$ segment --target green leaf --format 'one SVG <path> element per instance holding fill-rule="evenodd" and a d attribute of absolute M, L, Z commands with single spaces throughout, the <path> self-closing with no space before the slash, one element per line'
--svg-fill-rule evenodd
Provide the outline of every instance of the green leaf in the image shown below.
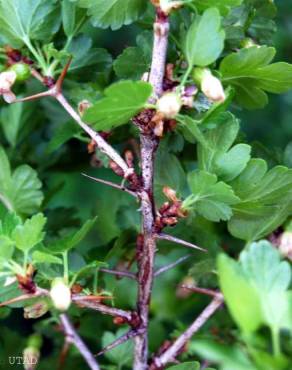
<path fill-rule="evenodd" d="M 12 0 L 8 1 L 4 0 L 0 0 L 0 17 L 1 37 L 12 46 L 18 48 L 24 44 L 28 45 L 31 40 L 47 40 L 51 38 L 54 33 L 58 30 L 60 22 L 58 1 L 54 0 Z"/>
<path fill-rule="evenodd" d="M 221 30 L 221 19 L 220 14 L 217 8 L 208 8 L 201 17 L 197 16 L 187 32 L 184 50 L 189 66 L 193 66 L 194 65 L 204 67 L 213 64 L 223 51 L 225 34 L 223 30 Z"/>
<path fill-rule="evenodd" d="M 217 119 L 217 124 L 215 128 L 206 132 L 205 137 L 205 143 L 198 145 L 198 165 L 200 169 L 216 174 L 221 179 L 225 181 L 230 181 L 239 175 L 243 171 L 250 159 L 251 146 L 244 144 L 238 144 L 233 147 L 232 146 L 239 132 L 239 121 L 230 113 L 221 113 Z"/>
<path fill-rule="evenodd" d="M 186 362 L 178 365 L 172 366 L 167 369 L 171 370 L 200 370 L 200 363 L 196 362 Z"/>
<path fill-rule="evenodd" d="M 63 262 L 61 258 L 51 255 L 51 254 L 40 251 L 35 251 L 34 253 L 33 251 L 32 257 L 33 263 L 42 264 L 46 263 L 51 264 L 63 264 Z"/>
<path fill-rule="evenodd" d="M 132 360 L 133 342 L 131 341 L 127 341 L 122 344 L 105 353 L 106 358 L 120 367 L 127 365 L 130 365 Z M 125 329 L 119 329 L 116 333 L 116 334 L 106 331 L 103 335 L 102 340 L 102 346 L 105 347 L 121 336 L 126 333 Z"/>
<path fill-rule="evenodd" d="M 212 362 L 218 363 L 221 365 L 220 370 L 258 370 L 258 368 L 255 368 L 252 364 L 244 350 L 240 346 L 236 346 L 224 345 L 211 340 L 206 340 L 202 339 L 191 342 L 190 348 L 200 355 L 204 359 L 206 359 Z"/>
<path fill-rule="evenodd" d="M 76 33 L 80 27 L 80 25 L 85 16 L 85 12 L 83 9 L 77 8 L 77 4 L 73 4 L 71 0 L 63 0 L 61 6 L 62 4 L 62 18 L 63 28 L 65 33 L 68 38 L 72 38 Z"/>
<path fill-rule="evenodd" d="M 189 186 L 193 194 L 184 200 L 183 207 L 187 209 L 191 209 L 195 210 L 200 214 L 209 220 L 213 221 L 228 220 L 232 215 L 231 205 L 238 203 L 239 199 L 234 193 L 231 187 L 223 182 L 217 182 L 217 178 L 216 175 L 203 171 L 196 170 L 188 174 L 188 180 Z"/>
<path fill-rule="evenodd" d="M 220 66 L 220 71 L 222 75 L 222 79 L 223 83 L 233 86 L 236 92 L 236 98 L 238 103 L 244 107 L 250 109 L 262 108 L 268 101 L 266 92 L 276 93 L 277 94 L 286 92 L 292 88 L 292 65 L 282 62 L 270 64 L 275 55 L 275 48 L 264 46 L 258 47 L 254 47 L 246 48 L 231 54 L 224 58 Z"/>
<path fill-rule="evenodd" d="M 256 290 L 261 301 L 263 317 L 266 323 L 271 327 L 276 327 L 276 330 L 284 325 L 283 319 L 286 315 L 288 311 L 288 300 L 286 295 L 286 291 L 290 285 L 291 277 L 291 269 L 289 263 L 286 261 L 281 261 L 279 253 L 272 244 L 267 241 L 259 241 L 261 242 L 251 244 L 249 248 L 241 253 L 240 258 L 240 263 L 243 271 L 249 282 Z"/>
<path fill-rule="evenodd" d="M 196 6 L 199 10 L 205 10 L 211 7 L 215 7 L 219 9 L 220 12 L 224 15 L 226 15 L 230 10 L 230 8 L 238 6 L 244 1 L 242 0 L 219 0 L 221 1 L 213 0 L 194 0 L 194 2 Z"/>
<path fill-rule="evenodd" d="M 56 150 L 65 143 L 80 133 L 80 129 L 78 125 L 73 121 L 68 121 L 59 126 L 54 133 L 54 134 L 47 147 L 47 151 L 49 154 L 55 151 Z"/>
<path fill-rule="evenodd" d="M 95 70 L 99 73 L 109 71 L 111 67 L 112 63 L 112 58 L 106 49 L 100 48 L 94 48 L 92 45 L 92 39 L 82 34 L 74 38 L 70 44 L 68 51 L 73 57 L 73 59 L 69 69 L 70 72 L 76 72 L 81 70 L 85 68 L 94 66 Z M 91 77 L 92 75 L 92 69 L 91 72 Z"/>
<path fill-rule="evenodd" d="M 28 251 L 43 240 L 45 234 L 43 231 L 46 221 L 46 219 L 43 214 L 39 213 L 40 214 L 35 215 L 31 218 L 26 220 L 23 225 L 18 225 L 12 233 L 12 237 L 15 242 L 16 247 L 24 252 Z"/>
<path fill-rule="evenodd" d="M 15 213 L 7 212 L 4 217 L 3 220 L 0 220 L 0 259 L 4 259 L 6 260 L 11 258 L 13 254 L 14 248 L 14 241 L 12 237 L 12 233 L 17 226 L 21 224 L 21 220 Z"/>
<path fill-rule="evenodd" d="M 22 165 L 14 170 L 13 174 L 11 174 L 10 165 L 6 154 L 3 148 L 0 146 L 0 161 L 1 165 L 0 170 L 0 200 L 8 210 L 13 211 L 22 215 L 28 215 L 33 213 L 38 210 L 43 199 L 43 195 L 40 189 L 42 185 L 37 176 L 37 174 L 29 165 Z"/>
<path fill-rule="evenodd" d="M 140 80 L 142 75 L 149 70 L 151 62 L 153 40 L 153 36 L 151 32 L 147 31 L 144 31 L 137 36 L 136 41 L 137 47 L 128 47 L 119 55 L 115 61 L 113 66 L 116 74 L 119 78 L 127 79 Z"/>
<path fill-rule="evenodd" d="M 141 79 L 143 73 L 147 72 L 149 68 L 149 59 L 147 60 L 141 51 L 140 47 L 129 47 L 124 50 L 122 54 L 118 56 L 114 63 L 114 69 L 116 74 L 119 78 L 132 79 Z"/>
<path fill-rule="evenodd" d="M 122 81 L 112 85 L 105 90 L 105 97 L 97 102 L 85 112 L 84 119 L 87 122 L 93 125 L 96 130 L 108 130 L 112 128 L 126 123 L 144 107 L 152 93 L 152 88 L 150 84 L 140 81 L 135 82 L 133 81 Z"/>
<path fill-rule="evenodd" d="M 124 25 L 128 25 L 132 23 L 138 19 L 143 14 L 146 9 L 146 2 L 143 0 L 107 0 L 106 2 L 103 0 L 77 0 L 80 7 L 88 8 L 88 14 L 91 18 L 92 24 L 96 27 L 102 28 L 106 28 L 111 27 L 113 31 L 118 29 Z"/>
<path fill-rule="evenodd" d="M 74 33 L 75 22 L 76 10 L 76 5 L 74 4 L 69 0 L 63 0 L 62 3 L 62 18 L 63 28 L 65 33 L 67 37 L 71 37 Z"/>
<path fill-rule="evenodd" d="M 220 287 L 229 310 L 233 318 L 242 331 L 247 332 L 254 332 L 263 322 L 259 298 L 254 287 L 249 285 L 243 273 L 237 263 L 227 256 L 222 254 L 218 257 L 218 270 Z"/>
<path fill-rule="evenodd" d="M 80 229 L 76 232 L 74 232 L 66 236 L 50 245 L 48 248 L 52 253 L 56 253 L 57 254 L 66 252 L 73 248 L 77 245 L 83 240 L 90 230 L 94 225 L 96 221 L 97 217 L 94 218 L 86 221 Z"/>
<path fill-rule="evenodd" d="M 32 111 L 30 106 L 26 103 L 19 103 L 17 104 L 12 104 L 8 106 L 2 107 L 0 113 L 0 120 L 5 137 L 11 146 L 15 147 L 23 133 L 24 127 L 30 121 Z"/>
<path fill-rule="evenodd" d="M 224 255 L 219 256 L 218 263 L 218 268 L 220 285 L 231 314 L 242 330 L 246 332 L 254 332 L 261 324 L 265 324 L 270 327 L 272 332 L 278 334 L 279 329 L 287 326 L 286 316 L 288 318 L 289 306 L 289 297 L 287 292 L 291 279 L 291 269 L 287 261 L 281 262 L 279 252 L 267 241 L 259 241 L 261 242 L 251 244 L 248 249 L 241 253 L 239 262 L 236 262 Z M 239 300 L 238 292 L 241 295 Z"/>
<path fill-rule="evenodd" d="M 266 162 L 260 159 L 252 159 L 239 177 L 230 183 L 236 194 L 242 201 L 232 208 L 234 215 L 228 223 L 229 232 L 236 237 L 250 242 L 261 238 L 270 233 L 283 223 L 290 213 L 292 208 L 292 192 L 291 188 L 292 182 L 292 170 L 282 166 L 277 166 L 268 171 Z"/>
<path fill-rule="evenodd" d="M 161 190 L 164 186 L 168 186 L 180 192 L 182 192 L 185 187 L 186 181 L 186 176 L 182 166 L 180 162 L 177 157 L 173 154 L 168 152 L 166 148 L 161 147 L 158 151 L 156 156 L 155 177 L 155 187 L 157 187 Z"/>

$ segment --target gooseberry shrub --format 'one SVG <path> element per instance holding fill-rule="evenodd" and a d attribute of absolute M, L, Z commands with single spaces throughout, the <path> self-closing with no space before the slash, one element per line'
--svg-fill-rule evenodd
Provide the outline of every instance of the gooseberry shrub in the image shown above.
<path fill-rule="evenodd" d="M 163 369 L 278 370 L 291 369 L 291 333 L 292 329 L 291 258 L 292 170 L 279 161 L 275 166 L 259 156 L 243 134 L 237 112 L 264 108 L 268 104 L 269 94 L 282 94 L 292 89 L 292 65 L 274 60 L 276 51 L 272 44 L 277 6 L 270 0 L 11 0 L 0 0 L 0 93 L 2 97 L 0 113 L 1 130 L 0 165 L 0 271 L 1 363 L 6 368 L 17 357 L 26 369 L 110 369 L 159 370 Z"/>

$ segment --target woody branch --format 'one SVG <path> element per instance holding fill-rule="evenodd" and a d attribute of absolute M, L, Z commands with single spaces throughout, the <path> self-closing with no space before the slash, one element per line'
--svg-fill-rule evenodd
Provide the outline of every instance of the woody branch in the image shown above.
<path fill-rule="evenodd" d="M 154 272 L 154 261 L 156 246 L 155 223 L 155 205 L 153 195 L 154 158 L 158 145 L 158 141 L 154 134 L 141 128 L 140 131 L 141 159 L 142 175 L 142 190 L 140 194 L 142 214 L 142 251 L 137 250 L 139 271 L 138 278 L 138 297 L 137 308 L 140 319 L 140 324 L 139 328 L 141 332 L 135 339 L 134 361 L 133 370 L 146 370 L 148 367 L 148 320 Z M 167 16 L 158 9 L 155 23 L 154 24 L 154 40 L 152 60 L 149 82 L 152 84 L 154 93 L 153 101 L 160 96 L 163 90 L 163 80 L 165 69 L 166 57 L 168 42 L 169 22 Z"/>

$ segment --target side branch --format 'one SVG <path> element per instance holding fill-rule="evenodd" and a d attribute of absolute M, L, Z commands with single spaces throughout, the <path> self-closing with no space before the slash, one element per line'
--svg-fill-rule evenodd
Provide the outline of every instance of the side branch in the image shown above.
<path fill-rule="evenodd" d="M 203 311 L 189 327 L 183 334 L 177 338 L 174 342 L 161 356 L 154 358 L 152 364 L 151 369 L 163 369 L 165 365 L 171 362 L 175 361 L 176 357 L 177 357 L 181 350 L 185 345 L 191 338 L 206 322 L 216 311 L 223 303 L 223 296 L 218 294 L 212 301 Z"/>
<path fill-rule="evenodd" d="M 82 307 L 89 308 L 114 317 L 119 317 L 123 318 L 126 322 L 130 324 L 137 320 L 136 314 L 135 312 L 127 311 L 117 308 L 108 306 L 95 301 L 90 299 L 90 296 L 80 295 L 73 295 L 72 298 L 73 302 L 80 307 Z"/>
<path fill-rule="evenodd" d="M 100 370 L 100 368 L 93 355 L 88 348 L 81 338 L 75 330 L 68 317 L 66 314 L 61 314 L 60 317 L 61 322 L 63 327 L 66 338 L 67 343 L 71 343 L 74 344 L 81 354 L 91 370 Z"/>

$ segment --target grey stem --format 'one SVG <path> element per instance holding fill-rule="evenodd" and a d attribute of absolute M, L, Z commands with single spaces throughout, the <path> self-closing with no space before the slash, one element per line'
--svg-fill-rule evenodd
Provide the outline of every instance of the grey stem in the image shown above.
<path fill-rule="evenodd" d="M 153 363 L 157 368 L 163 368 L 167 364 L 174 361 L 184 346 L 191 338 L 205 323 L 216 311 L 223 303 L 223 296 L 216 296 L 212 301 L 195 320 L 188 328 L 185 332 L 181 334 L 165 352 L 161 356 L 154 358 Z"/>
<path fill-rule="evenodd" d="M 100 368 L 95 358 L 81 338 L 75 330 L 68 317 L 66 314 L 62 314 L 61 313 L 60 318 L 66 337 L 68 341 L 75 345 L 75 346 L 83 357 L 86 362 L 91 370 L 100 370 Z"/>
<path fill-rule="evenodd" d="M 148 332 L 149 310 L 154 273 L 154 260 L 156 248 L 156 239 L 154 230 L 155 218 L 155 208 L 153 196 L 154 158 L 158 145 L 158 139 L 152 134 L 141 132 L 140 136 L 141 152 L 141 161 L 143 188 L 140 194 L 143 223 L 142 231 L 143 235 L 143 247 L 141 255 L 138 260 L 139 273 L 138 274 L 138 300 L 137 309 L 140 320 L 140 326 L 141 334 L 135 337 L 134 361 L 133 370 L 144 370 L 148 369 Z M 168 44 L 169 22 L 168 17 L 158 12 L 154 27 L 154 39 L 151 68 L 149 81 L 153 87 L 155 97 L 152 98 L 150 102 L 154 102 L 156 97 L 159 97 L 163 91 L 163 82 Z"/>

